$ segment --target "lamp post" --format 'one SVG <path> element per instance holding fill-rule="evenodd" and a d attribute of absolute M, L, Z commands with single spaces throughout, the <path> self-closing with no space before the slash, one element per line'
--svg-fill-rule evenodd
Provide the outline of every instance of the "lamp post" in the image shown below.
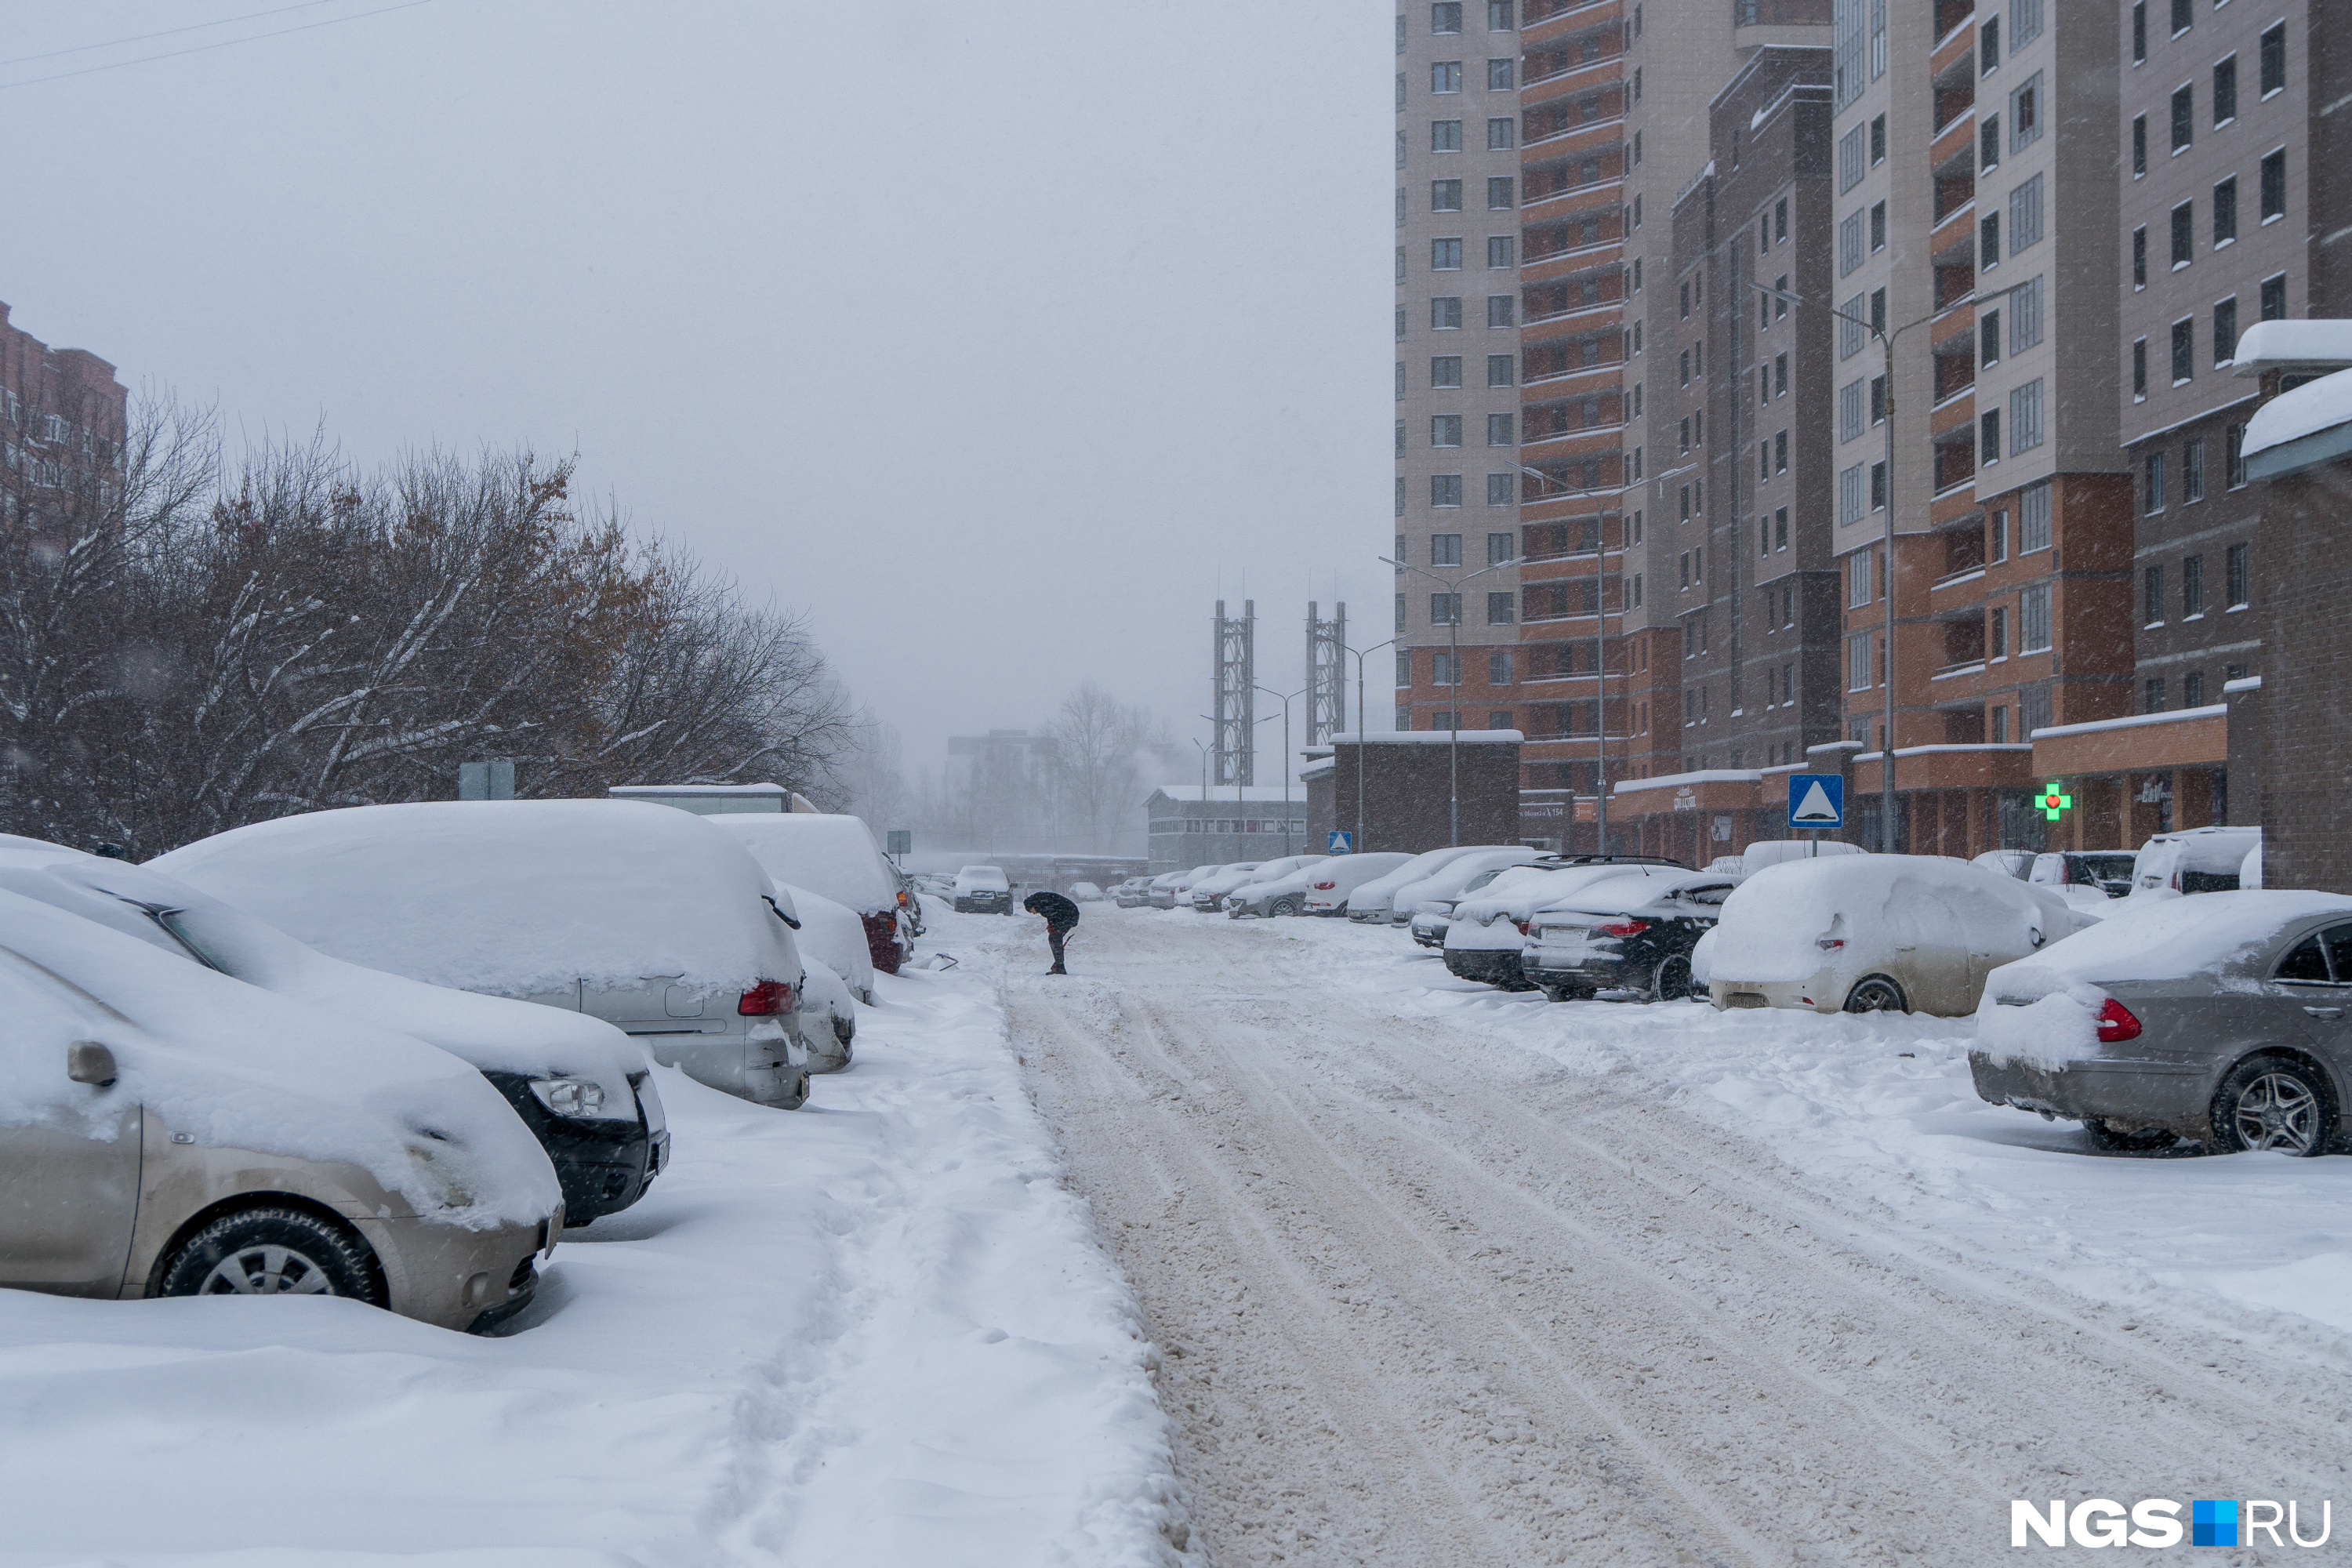
<path fill-rule="evenodd" d="M 1457 592 L 1449 619 L 1449 656 L 1454 693 L 1449 712 L 1449 793 L 1450 802 L 1449 847 L 1459 846 L 1458 747 L 1461 679 L 1458 637 L 1463 607 Z M 1521 558 L 1512 557 L 1449 579 L 1388 557 L 1377 558 L 1400 571 L 1409 572 L 1455 589 L 1464 583 L 1495 571 L 1521 564 Z"/>
<path fill-rule="evenodd" d="M 1595 563 L 1596 657 L 1595 671 L 1596 688 L 1596 851 L 1603 856 L 1608 854 L 1606 805 L 1609 790 L 1605 770 L 1606 693 L 1605 516 L 1597 520 Z M 1561 482 L 1545 471 L 1514 461 L 1514 465 L 1524 474 L 1549 486 Z M 1591 488 L 1560 488 L 1559 496 L 1592 495 Z M 1573 792 L 1570 788 L 1569 829 L 1572 829 Z M 1621 507 L 1621 537 L 1624 526 Z"/>
<path fill-rule="evenodd" d="M 1286 695 L 1256 684 L 1255 689 L 1277 698 L 1283 704 L 1284 738 L 1284 815 L 1285 858 L 1291 855 L 1291 754 L 1288 750 L 1290 734 L 1289 704 L 1293 697 L 1304 695 L 1304 691 Z"/>
<path fill-rule="evenodd" d="M 1829 306 L 1822 306 L 1839 320 L 1859 326 L 1880 342 L 1884 363 L 1885 445 L 1885 521 L 1883 538 L 1884 583 L 1885 696 L 1880 756 L 1882 770 L 1881 852 L 1893 853 L 1896 797 L 1895 783 L 1895 616 L 1893 556 L 1895 539 L 1895 416 L 1894 343 L 1903 333 L 1940 318 L 1948 311 L 1979 300 L 1973 290 L 1926 315 L 1890 330 Z M 1759 282 L 1751 286 L 1769 296 L 1802 308 L 1810 302 L 1793 292 Z"/>
<path fill-rule="evenodd" d="M 1364 690 L 1364 660 L 1368 654 L 1391 646 L 1398 639 L 1392 638 L 1363 650 L 1349 650 L 1342 644 L 1342 652 L 1351 654 L 1357 662 L 1359 708 L 1358 795 L 1357 827 L 1354 846 L 1355 853 L 1366 852 L 1365 829 L 1365 767 L 1366 758 Z"/>

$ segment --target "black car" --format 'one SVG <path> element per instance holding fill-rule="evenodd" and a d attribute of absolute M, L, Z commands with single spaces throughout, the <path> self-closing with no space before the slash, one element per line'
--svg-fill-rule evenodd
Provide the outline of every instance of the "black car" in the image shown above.
<path fill-rule="evenodd" d="M 1693 994 L 1691 954 L 1701 936 L 1717 922 L 1722 904 L 1736 885 L 1731 878 L 1714 873 L 1696 872 L 1663 880 L 1613 879 L 1594 885 L 1580 909 L 1541 910 L 1529 923 L 1521 972 L 1552 1000 L 1584 999 L 1607 991 L 1621 998 L 1678 1000 Z"/>
<path fill-rule="evenodd" d="M 635 1118 L 569 1115 L 548 1105 L 547 1079 L 535 1080 L 522 1074 L 485 1068 L 482 1075 L 503 1095 L 544 1149 L 562 1188 L 567 1226 L 580 1226 L 634 1205 L 667 1163 L 669 1141 L 657 1098 L 650 1095 L 647 1071 L 631 1072 L 627 1081 L 636 1099 Z"/>

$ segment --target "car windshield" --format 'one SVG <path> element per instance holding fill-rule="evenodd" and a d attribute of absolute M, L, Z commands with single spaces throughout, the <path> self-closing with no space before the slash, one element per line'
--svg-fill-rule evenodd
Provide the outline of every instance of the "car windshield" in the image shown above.
<path fill-rule="evenodd" d="M 2081 879 L 2122 880 L 2128 879 L 2132 873 L 2135 858 L 2131 853 L 2071 853 L 2068 857 L 2071 868 Z"/>

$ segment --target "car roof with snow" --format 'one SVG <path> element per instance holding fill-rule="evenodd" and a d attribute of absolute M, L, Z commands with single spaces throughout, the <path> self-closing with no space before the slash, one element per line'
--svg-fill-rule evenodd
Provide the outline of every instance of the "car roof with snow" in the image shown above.
<path fill-rule="evenodd" d="M 1711 960 L 1714 975 L 1730 980 L 1791 980 L 1816 973 L 1822 959 L 1819 942 L 1853 941 L 1898 947 L 1934 930 L 1965 942 L 1980 926 L 2038 931 L 2049 941 L 2073 934 L 2091 921 L 2049 887 L 2024 881 L 1948 857 L 1864 854 L 1789 860 L 1759 872 L 1743 881 L 1724 903 Z M 2014 945 L 2006 935 L 1985 938 L 1982 951 L 2002 952 Z"/>
<path fill-rule="evenodd" d="M 704 818 L 714 826 L 740 840 L 772 879 L 806 888 L 861 914 L 877 914 L 896 909 L 899 889 L 896 875 L 864 820 L 851 816 L 807 813 L 730 813 Z"/>
<path fill-rule="evenodd" d="M 1667 906 L 1668 902 L 1690 891 L 1721 889 L 1727 893 L 1738 885 L 1738 879 L 1721 871 L 1654 868 L 1617 868 L 1639 874 L 1599 879 L 1585 883 L 1558 900 L 1540 905 L 1537 914 L 1563 913 L 1636 914 Z"/>

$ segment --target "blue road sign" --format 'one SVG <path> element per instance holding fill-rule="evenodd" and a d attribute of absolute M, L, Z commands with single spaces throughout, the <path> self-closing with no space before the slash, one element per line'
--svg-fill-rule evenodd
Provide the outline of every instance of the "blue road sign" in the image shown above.
<path fill-rule="evenodd" d="M 1352 853 L 1352 834 L 1344 830 L 1333 830 L 1328 833 L 1328 853 L 1335 855 Z"/>
<path fill-rule="evenodd" d="M 1788 821 L 1792 829 L 1837 829 L 1844 826 L 1843 806 L 1843 775 L 1832 773 L 1797 773 L 1789 776 Z"/>

